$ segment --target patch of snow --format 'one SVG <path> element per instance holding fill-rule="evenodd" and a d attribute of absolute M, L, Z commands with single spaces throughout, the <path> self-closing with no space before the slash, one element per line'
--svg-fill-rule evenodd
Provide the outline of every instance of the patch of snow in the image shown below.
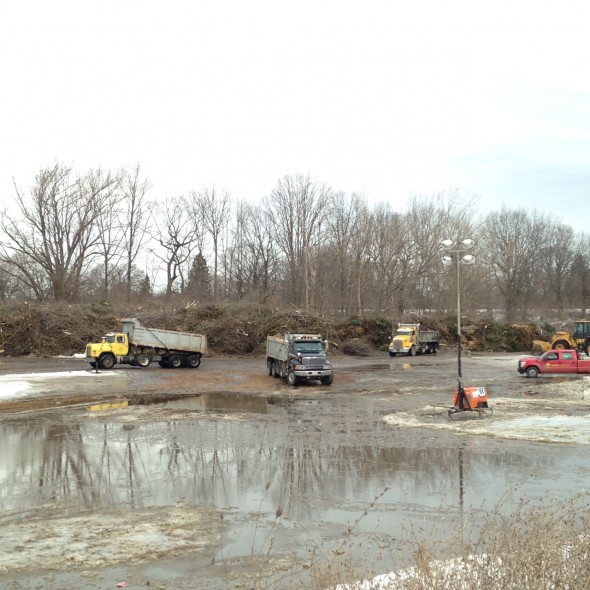
<path fill-rule="evenodd" d="M 41 373 L 9 374 L 0 376 L 0 399 L 7 399 L 26 396 L 32 393 L 35 388 L 51 379 L 56 382 L 60 379 L 69 379 L 73 377 L 78 378 L 87 377 L 96 378 L 97 375 L 96 371 L 72 371 Z M 101 376 L 111 375 L 113 376 L 121 374 L 116 372 L 103 372 L 97 374 Z"/>

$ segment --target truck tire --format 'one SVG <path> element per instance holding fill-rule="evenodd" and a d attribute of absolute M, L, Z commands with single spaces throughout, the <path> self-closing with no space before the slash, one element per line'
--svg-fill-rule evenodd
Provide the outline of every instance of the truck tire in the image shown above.
<path fill-rule="evenodd" d="M 149 366 L 151 362 L 151 360 L 149 356 L 144 354 L 141 354 L 136 357 L 136 362 L 137 366 L 144 368 Z"/>
<path fill-rule="evenodd" d="M 269 376 L 273 376 L 273 363 L 269 358 L 267 361 L 267 366 L 268 374 Z"/>
<path fill-rule="evenodd" d="M 554 349 L 562 350 L 571 348 L 569 344 L 566 340 L 558 340 L 553 346 Z"/>
<path fill-rule="evenodd" d="M 526 370 L 526 375 L 529 377 L 537 377 L 540 371 L 539 370 L 536 366 L 528 366 Z"/>
<path fill-rule="evenodd" d="M 193 355 L 189 355 L 186 359 L 186 364 L 188 368 L 190 368 L 195 369 L 199 367 L 201 363 L 201 359 L 199 355 L 195 354 L 191 354 Z"/>
<path fill-rule="evenodd" d="M 321 379 L 321 383 L 324 385 L 330 385 L 333 383 L 333 379 L 334 377 L 333 372 L 328 376 L 322 377 Z"/>
<path fill-rule="evenodd" d="M 168 366 L 171 368 L 180 368 L 183 364 L 183 357 L 180 355 L 175 354 L 175 355 L 170 356 L 168 362 Z"/>
<path fill-rule="evenodd" d="M 411 346 L 411 348 L 409 350 L 408 355 L 414 357 L 412 356 L 416 356 L 416 350 L 415 346 Z"/>
<path fill-rule="evenodd" d="M 113 368 L 116 363 L 116 360 L 113 354 L 104 354 L 104 355 L 100 357 L 98 362 L 101 369 L 109 370 Z"/>
<path fill-rule="evenodd" d="M 282 379 L 287 377 L 287 371 L 286 364 L 282 362 L 279 365 L 279 377 Z"/>
<path fill-rule="evenodd" d="M 280 373 L 279 365 L 278 361 L 274 360 L 272 364 L 272 371 L 273 377 L 278 378 L 281 376 Z"/>
<path fill-rule="evenodd" d="M 297 376 L 295 374 L 292 370 L 289 370 L 287 374 L 287 382 L 290 386 L 294 386 L 297 384 L 298 380 Z"/>

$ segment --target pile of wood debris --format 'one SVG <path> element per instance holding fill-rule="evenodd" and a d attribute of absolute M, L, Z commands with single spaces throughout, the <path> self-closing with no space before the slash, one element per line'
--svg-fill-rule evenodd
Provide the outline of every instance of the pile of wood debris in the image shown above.
<path fill-rule="evenodd" d="M 88 306 L 51 303 L 35 305 L 27 303 L 0 309 L 0 350 L 4 355 L 17 356 L 29 355 L 40 356 L 69 355 L 84 352 L 86 343 L 98 340 L 103 335 L 120 329 L 122 317 L 136 317 L 147 327 L 193 332 L 207 335 L 210 353 L 224 355 L 263 354 L 267 335 L 289 332 L 308 332 L 320 334 L 332 344 L 332 352 L 364 356 L 375 350 L 387 350 L 393 326 L 399 322 L 381 319 L 351 319 L 338 321 L 296 310 L 288 311 L 256 304 L 232 304 L 220 305 L 186 302 L 181 305 L 156 308 L 138 307 L 115 311 L 108 304 Z M 542 338 L 534 324 L 518 324 L 506 325 L 487 320 L 472 321 L 462 317 L 462 347 L 472 351 L 530 351 L 534 339 Z M 456 346 L 457 323 L 455 317 L 427 319 L 421 318 L 421 322 L 426 328 L 440 331 L 442 345 L 450 347 Z M 415 322 L 416 318 L 399 318 L 400 322 Z"/>

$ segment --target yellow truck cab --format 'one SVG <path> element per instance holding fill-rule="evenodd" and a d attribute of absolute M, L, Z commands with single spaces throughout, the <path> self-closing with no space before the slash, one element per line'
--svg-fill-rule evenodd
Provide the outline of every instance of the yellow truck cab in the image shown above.
<path fill-rule="evenodd" d="M 411 356 L 418 354 L 431 353 L 436 353 L 439 348 L 439 334 L 437 331 L 423 330 L 420 324 L 399 324 L 394 334 L 392 335 L 389 347 L 389 355 L 393 357 L 399 354 L 405 354 Z"/>

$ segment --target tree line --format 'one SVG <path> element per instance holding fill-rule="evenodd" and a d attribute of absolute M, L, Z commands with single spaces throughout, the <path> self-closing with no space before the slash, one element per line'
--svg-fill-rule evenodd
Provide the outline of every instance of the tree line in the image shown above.
<path fill-rule="evenodd" d="M 527 321 L 534 317 L 563 316 L 572 308 L 584 315 L 590 303 L 590 238 L 542 212 L 507 208 L 481 215 L 476 197 L 461 195 L 458 191 L 412 196 L 402 212 L 383 201 L 371 207 L 361 196 L 335 190 L 324 183 L 301 174 L 284 176 L 257 204 L 243 201 L 213 187 L 171 197 L 158 197 L 139 165 L 113 172 L 96 169 L 80 174 L 60 163 L 40 169 L 29 191 L 14 186 L 14 208 L 4 208 L 0 222 L 0 299 L 4 302 L 26 299 L 77 302 L 103 300 L 133 302 L 157 298 L 167 303 L 178 297 L 204 302 L 246 300 L 340 317 L 376 314 L 400 317 L 411 312 L 432 315 L 456 312 L 457 277 L 460 281 L 462 313 L 500 313 L 506 322 Z M 461 267 L 460 273 L 441 264 L 441 239 L 474 239 L 476 264 Z"/>

